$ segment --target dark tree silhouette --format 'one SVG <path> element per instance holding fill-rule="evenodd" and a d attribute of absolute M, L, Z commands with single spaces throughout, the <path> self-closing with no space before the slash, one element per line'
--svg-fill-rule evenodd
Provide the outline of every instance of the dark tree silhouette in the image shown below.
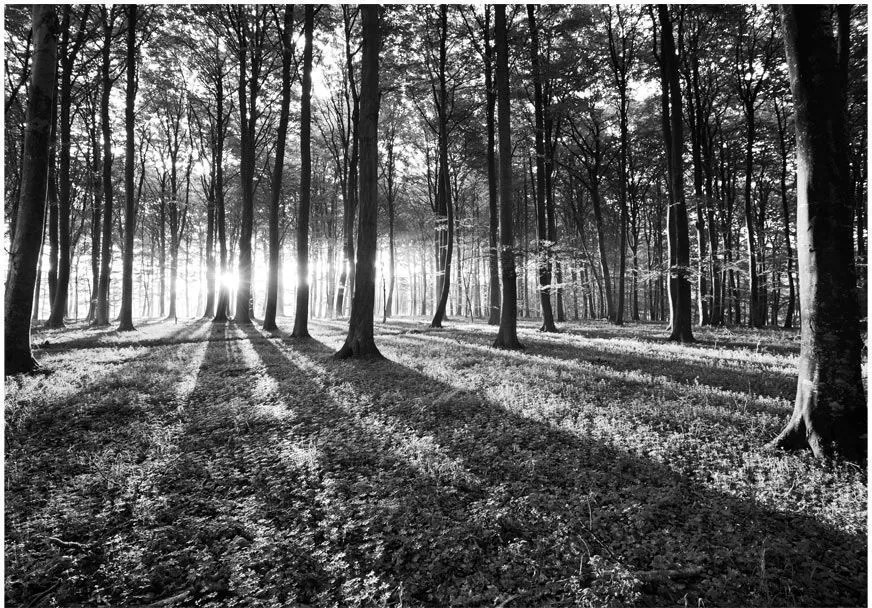
<path fill-rule="evenodd" d="M 377 246 L 378 194 L 377 183 L 378 161 L 377 131 L 380 96 L 379 91 L 379 52 L 380 40 L 379 7 L 375 5 L 361 5 L 363 40 L 361 71 L 359 135 L 360 139 L 359 194 L 360 211 L 359 216 L 357 263 L 349 329 L 345 343 L 335 355 L 335 359 L 358 358 L 383 358 L 374 341 L 375 273 L 375 261 Z"/>
<path fill-rule="evenodd" d="M 666 5 L 658 5 L 658 14 L 661 28 L 662 44 L 660 59 L 662 79 L 663 130 L 668 159 L 668 170 L 670 179 L 668 220 L 670 321 L 671 329 L 670 340 L 682 342 L 694 342 L 692 331 L 692 317 L 691 286 L 689 278 L 690 264 L 690 253 L 687 210 L 685 201 L 683 171 L 683 144 L 682 103 L 679 78 L 679 67 L 675 49 L 671 19 Z"/>
<path fill-rule="evenodd" d="M 76 58 L 83 44 L 90 7 L 86 5 L 79 19 L 79 27 L 72 44 L 70 38 L 72 5 L 67 5 L 62 9 L 61 38 L 58 52 L 61 72 L 58 93 L 60 140 L 58 179 L 57 224 L 56 229 L 59 254 L 54 298 L 51 303 L 51 313 L 46 325 L 53 328 L 63 327 L 68 301 L 68 295 L 71 264 L 70 222 L 71 214 L 71 182 L 70 175 L 71 153 L 71 112 L 73 88 L 72 74 Z"/>
<path fill-rule="evenodd" d="M 512 349 L 523 348 L 517 337 L 517 287 L 513 227 L 514 217 L 512 195 L 512 149 L 511 145 L 508 52 L 505 5 L 495 5 L 496 92 L 498 109 L 500 208 L 500 234 L 502 273 L 502 300 L 499 330 L 494 344 L 495 348 Z"/>
<path fill-rule="evenodd" d="M 125 116 L 126 140 L 125 165 L 125 214 L 122 280 L 122 298 L 119 316 L 119 331 L 131 331 L 135 328 L 132 319 L 133 303 L 133 263 L 136 210 L 134 188 L 134 106 L 137 86 L 136 77 L 136 39 L 137 5 L 127 5 L 127 51 L 126 66 L 127 74 Z"/>
<path fill-rule="evenodd" d="M 28 93 L 22 176 L 14 236 L 9 254 L 5 296 L 5 375 L 32 371 L 39 367 L 32 354 L 30 340 L 31 317 L 37 266 L 42 236 L 48 173 L 49 142 L 52 120 L 52 109 L 56 75 L 58 23 L 54 5 L 34 5 L 32 10 L 33 54 L 30 87 Z"/>
<path fill-rule="evenodd" d="M 103 224 L 101 242 L 101 257 L 96 314 L 94 324 L 98 326 L 105 326 L 109 324 L 109 295 L 113 242 L 112 236 L 113 228 L 114 191 L 112 179 L 112 132 L 109 111 L 109 103 L 112 85 L 115 79 L 111 75 L 111 47 L 116 9 L 114 5 L 110 7 L 100 7 L 103 42 L 101 53 L 101 99 L 100 104 L 101 126 L 103 143 L 102 180 L 104 208 L 103 213 Z"/>
<path fill-rule="evenodd" d="M 282 54 L 281 103 L 269 213 L 269 262 L 267 296 L 263 325 L 263 330 L 275 330 L 278 293 L 280 247 L 279 230 L 279 214 L 283 171 L 289 114 L 291 87 L 291 69 L 293 62 L 293 5 L 285 5 L 283 24 L 281 30 Z M 307 46 L 311 65 L 311 31 L 307 31 Z M 304 146 L 309 147 L 308 142 L 300 142 Z M 311 88 L 311 75 L 309 74 L 309 85 Z M 301 131 L 308 128 L 303 124 Z"/>
<path fill-rule="evenodd" d="M 297 290 L 295 320 L 292 336 L 298 338 L 309 338 L 308 325 L 308 316 L 309 286 L 308 282 L 309 266 L 309 217 L 310 213 L 312 168 L 311 157 L 311 133 L 312 45 L 314 14 L 314 6 L 308 3 L 305 7 L 304 24 L 304 51 L 302 81 L 301 120 L 300 138 L 301 146 L 301 162 L 300 195 L 298 211 L 297 236 Z"/>
<path fill-rule="evenodd" d="M 810 448 L 816 456 L 829 456 L 835 453 L 851 459 L 862 459 L 866 451 L 866 426 L 867 412 L 861 373 L 862 342 L 852 235 L 854 214 L 849 167 L 845 88 L 840 59 L 846 62 L 847 40 L 837 50 L 830 7 L 815 5 L 788 6 L 781 6 L 782 26 L 794 104 L 797 152 L 797 248 L 799 263 L 801 328 L 802 338 L 796 398 L 793 414 L 786 427 L 773 442 L 774 446 L 790 449 Z M 847 29 L 840 29 L 840 35 L 847 37 Z"/>

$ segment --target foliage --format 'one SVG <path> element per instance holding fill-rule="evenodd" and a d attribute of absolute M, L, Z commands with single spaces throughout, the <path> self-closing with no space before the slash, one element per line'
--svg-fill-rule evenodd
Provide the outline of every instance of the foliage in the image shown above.
<path fill-rule="evenodd" d="M 789 414 L 798 345 L 793 334 L 758 331 L 700 330 L 698 345 L 664 344 L 659 325 L 637 324 L 618 329 L 602 323 L 570 324 L 562 335 L 540 335 L 531 322 L 519 324 L 525 354 L 492 350 L 492 328 L 475 323 L 433 332 L 420 321 L 406 319 L 377 326 L 377 340 L 388 361 L 357 364 L 330 361 L 346 333 L 344 323 L 314 321 L 311 342 L 292 341 L 287 334 L 200 323 L 143 325 L 138 335 L 77 329 L 39 332 L 34 339 L 40 359 L 56 371 L 50 376 L 14 377 L 6 381 L 6 600 L 9 605 L 394 606 L 864 605 L 866 601 L 866 473 L 849 464 L 761 450 Z"/>

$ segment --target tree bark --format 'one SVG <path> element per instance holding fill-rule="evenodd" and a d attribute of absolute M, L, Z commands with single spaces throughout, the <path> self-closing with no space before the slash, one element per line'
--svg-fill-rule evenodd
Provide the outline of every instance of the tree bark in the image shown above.
<path fill-rule="evenodd" d="M 670 158 L 669 167 L 670 181 L 668 223 L 668 243 L 670 263 L 669 280 L 670 318 L 671 328 L 670 341 L 693 342 L 691 286 L 688 276 L 690 265 L 690 253 L 687 212 L 684 192 L 683 169 L 683 128 L 681 112 L 682 105 L 677 57 L 675 51 L 671 20 L 666 5 L 657 5 L 662 35 L 662 52 L 661 57 L 664 94 L 664 102 L 668 101 L 668 121 L 664 119 L 664 125 L 669 127 L 664 133 Z"/>
<path fill-rule="evenodd" d="M 113 207 L 113 199 L 112 166 L 113 162 L 111 134 L 111 124 L 109 116 L 109 104 L 112 82 L 110 77 L 111 45 L 114 16 L 114 8 L 101 7 L 103 38 L 101 73 L 102 82 L 101 101 L 101 126 L 103 141 L 103 175 L 102 179 L 104 204 L 102 241 L 101 246 L 101 265 L 95 326 L 105 326 L 109 324 L 109 296 L 112 255 Z"/>
<path fill-rule="evenodd" d="M 439 83 L 437 115 L 438 115 L 438 149 L 436 229 L 438 264 L 437 272 L 438 298 L 431 327 L 440 329 L 445 318 L 451 283 L 451 267 L 454 244 L 454 216 L 451 195 L 448 155 L 447 110 L 448 99 L 447 84 L 447 41 L 448 33 L 447 4 L 439 6 L 440 14 Z"/>
<path fill-rule="evenodd" d="M 276 320 L 279 282 L 279 260 L 280 256 L 279 217 L 283 169 L 288 126 L 291 88 L 291 68 L 293 61 L 293 5 L 285 5 L 282 34 L 282 92 L 276 151 L 269 214 L 269 262 L 267 296 L 263 325 L 263 329 L 268 331 L 277 330 Z M 307 52 L 309 52 L 309 70 L 311 69 L 311 31 L 307 29 Z M 310 142 L 301 140 L 301 146 L 309 148 Z M 309 71 L 308 76 L 311 88 L 311 75 Z M 301 126 L 301 135 L 306 126 Z M 306 27 L 310 27 L 307 19 Z"/>
<path fill-rule="evenodd" d="M 854 212 L 850 190 L 850 172 L 848 160 L 847 110 L 840 76 L 830 8 L 816 5 L 786 6 L 781 7 L 782 27 L 794 104 L 797 156 L 797 250 L 799 259 L 801 326 L 802 339 L 796 399 L 793 414 L 787 426 L 773 442 L 774 446 L 790 449 L 810 448 L 817 457 L 837 455 L 854 460 L 862 460 L 866 452 L 866 408 L 861 369 L 862 340 L 852 237 Z"/>
<path fill-rule="evenodd" d="M 509 349 L 518 349 L 523 348 L 517 337 L 517 284 L 513 228 L 514 219 L 512 193 L 512 155 L 510 123 L 509 77 L 506 14 L 505 5 L 495 5 L 495 16 L 496 87 L 497 91 L 499 143 L 500 224 L 500 235 L 502 274 L 502 298 L 499 330 L 494 343 L 494 348 Z"/>
<path fill-rule="evenodd" d="M 538 259 L 539 291 L 543 322 L 540 331 L 547 332 L 556 332 L 551 301 L 551 251 L 553 244 L 551 237 L 545 199 L 546 193 L 544 126 L 544 105 L 538 41 L 538 29 L 535 16 L 536 6 L 528 3 L 527 7 L 530 32 L 530 51 L 534 88 L 534 105 L 536 168 L 535 194 L 537 217 L 537 249 Z"/>
<path fill-rule="evenodd" d="M 312 45 L 314 14 L 314 6 L 308 3 L 305 7 L 304 26 L 304 35 L 305 39 L 302 82 L 300 143 L 301 147 L 301 163 L 300 196 L 298 211 L 297 234 L 297 286 L 295 320 L 292 336 L 298 338 L 308 338 L 309 292 L 308 276 L 309 272 L 309 218 L 310 212 L 312 171 L 311 166 L 311 93 Z"/>
<path fill-rule="evenodd" d="M 125 171 L 125 218 L 122 275 L 122 296 L 118 331 L 133 331 L 134 327 L 132 319 L 133 305 L 133 266 L 136 213 L 136 204 L 134 190 L 134 170 L 135 166 L 134 149 L 134 107 L 137 84 L 136 79 L 136 58 L 135 35 L 137 16 L 137 4 L 126 6 L 128 15 L 127 30 L 127 71 L 125 121 L 126 132 Z"/>
<path fill-rule="evenodd" d="M 56 75 L 58 18 L 53 5 L 34 5 L 32 9 L 32 27 L 34 48 L 30 87 L 27 103 L 27 115 L 20 196 L 16 219 L 16 228 L 9 253 L 5 297 L 5 375 L 32 371 L 40 367 L 32 355 L 30 339 L 31 315 L 33 308 L 34 288 L 43 228 L 49 159 L 49 142 L 52 120 L 52 110 Z"/>
<path fill-rule="evenodd" d="M 377 136 L 379 105 L 379 52 L 380 40 L 379 7 L 375 5 L 361 5 L 363 40 L 360 101 L 360 156 L 358 248 L 357 266 L 348 335 L 342 348 L 333 356 L 337 359 L 356 358 L 383 358 L 374 341 L 375 272 L 375 261 L 377 246 L 378 195 L 377 186 L 377 171 L 378 157 Z"/>

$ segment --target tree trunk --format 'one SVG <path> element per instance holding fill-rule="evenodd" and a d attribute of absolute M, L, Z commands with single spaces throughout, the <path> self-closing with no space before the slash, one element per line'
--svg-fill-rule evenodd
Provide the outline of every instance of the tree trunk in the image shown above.
<path fill-rule="evenodd" d="M 226 215 L 224 195 L 223 172 L 224 122 L 224 105 L 223 79 L 220 75 L 215 81 L 216 89 L 216 146 L 214 155 L 215 173 L 215 187 L 216 229 L 219 248 L 220 262 L 219 268 L 220 272 L 218 294 L 215 315 L 212 322 L 219 323 L 225 323 L 228 319 L 228 310 L 230 303 L 230 297 L 228 279 L 229 272 L 226 227 Z"/>
<path fill-rule="evenodd" d="M 278 298 L 280 245 L 279 232 L 279 217 L 282 179 L 289 113 L 291 89 L 291 69 L 293 61 L 293 5 L 285 5 L 282 35 L 282 92 L 270 205 L 269 214 L 269 262 L 267 296 L 263 325 L 263 329 L 268 331 L 277 330 L 276 319 Z M 311 31 L 307 30 L 307 43 L 306 50 L 309 54 L 309 66 L 311 70 Z M 301 138 L 301 145 L 309 152 L 310 144 L 307 138 L 304 142 Z M 304 75 L 304 89 L 306 85 L 305 77 L 309 77 L 308 83 L 311 88 L 311 76 L 310 71 Z M 301 127 L 301 134 L 310 127 L 304 123 Z M 306 28 L 310 27 L 307 10 Z M 311 171 L 307 175 L 304 171 L 303 176 L 310 179 Z M 310 102 L 304 97 L 305 102 Z"/>
<path fill-rule="evenodd" d="M 782 207 L 783 231 L 785 242 L 785 253 L 787 260 L 788 288 L 788 303 L 783 328 L 788 329 L 792 328 L 795 314 L 796 300 L 794 276 L 793 253 L 791 244 L 790 215 L 787 192 L 788 161 L 786 137 L 787 127 L 787 115 L 785 110 L 783 113 L 776 100 L 774 105 L 777 122 L 779 138 L 779 147 L 781 155 L 780 174 L 779 178 Z"/>
<path fill-rule="evenodd" d="M 436 208 L 436 221 L 435 225 L 437 248 L 437 299 L 435 313 L 430 325 L 434 328 L 441 328 L 445 318 L 451 283 L 451 266 L 454 244 L 454 218 L 451 194 L 448 157 L 447 110 L 448 99 L 447 84 L 447 42 L 448 32 L 447 5 L 439 5 L 440 15 L 440 33 L 438 78 L 439 82 L 437 112 L 438 130 L 438 144 Z"/>
<path fill-rule="evenodd" d="M 135 32 L 137 16 L 137 6 L 133 4 L 126 7 L 128 12 L 127 35 L 127 71 L 125 121 L 126 132 L 125 171 L 125 217 L 122 280 L 122 297 L 118 331 L 133 331 L 134 327 L 132 319 L 133 305 L 133 267 L 136 212 L 134 189 L 134 107 L 137 84 L 136 79 L 136 63 Z"/>
<path fill-rule="evenodd" d="M 790 449 L 810 448 L 817 457 L 837 454 L 853 460 L 863 460 L 866 450 L 866 408 L 861 369 L 862 342 L 852 235 L 854 211 L 851 204 L 847 125 L 844 83 L 840 81 L 830 8 L 816 5 L 786 6 L 781 7 L 783 33 L 794 104 L 797 153 L 797 249 L 799 259 L 801 326 L 802 339 L 796 399 L 793 414 L 787 426 L 773 442 L 774 446 Z"/>
<path fill-rule="evenodd" d="M 309 294 L 308 276 L 309 272 L 309 223 L 312 173 L 311 164 L 311 92 L 312 46 L 314 15 L 314 6 L 308 3 L 305 7 L 304 24 L 304 35 L 305 39 L 302 84 L 300 144 L 301 148 L 301 171 L 297 229 L 297 286 L 295 320 L 292 336 L 298 338 L 308 338 Z"/>
<path fill-rule="evenodd" d="M 257 50 L 253 50 L 249 68 L 249 48 L 257 44 L 249 34 L 249 25 L 246 11 L 240 9 L 239 18 L 240 25 L 239 40 L 239 83 L 238 88 L 241 150 L 240 157 L 241 215 L 238 262 L 238 275 L 234 321 L 245 326 L 252 323 L 250 314 L 252 269 L 252 244 L 254 201 L 255 146 L 256 98 L 259 85 L 257 71 L 259 67 L 257 59 Z"/>
<path fill-rule="evenodd" d="M 527 4 L 530 33 L 530 53 L 534 86 L 534 107 L 536 164 L 535 196 L 537 215 L 537 251 L 538 259 L 539 291 L 543 322 L 540 331 L 549 332 L 556 332 L 551 303 L 551 269 L 550 260 L 552 245 L 545 201 L 546 191 L 545 174 L 544 110 L 538 41 L 538 30 L 535 15 L 535 5 Z"/>
<path fill-rule="evenodd" d="M 103 35 L 102 61 L 101 74 L 102 80 L 101 103 L 101 126 L 103 141 L 103 175 L 102 179 L 104 204 L 102 241 L 101 246 L 101 264 L 95 325 L 104 326 L 109 325 L 109 297 L 111 265 L 113 252 L 112 247 L 113 215 L 114 199 L 112 177 L 112 168 L 113 160 L 112 153 L 111 124 L 109 114 L 109 104 L 112 82 L 110 77 L 111 43 L 113 30 L 114 8 L 101 7 Z"/>
<path fill-rule="evenodd" d="M 64 317 L 67 306 L 67 298 L 70 275 L 70 219 L 71 213 L 70 190 L 70 154 L 72 86 L 71 71 L 75 60 L 70 48 L 70 21 L 72 6 L 68 4 L 62 8 L 61 36 L 58 52 L 61 66 L 60 85 L 57 90 L 60 119 L 60 145 L 57 192 L 57 199 L 52 201 L 51 218 L 52 247 L 51 252 L 50 283 L 53 287 L 53 297 L 50 302 L 51 310 L 46 326 L 52 328 L 64 328 Z"/>
<path fill-rule="evenodd" d="M 489 303 L 488 324 L 497 326 L 500 322 L 500 298 L 499 251 L 498 245 L 499 233 L 499 216 L 497 188 L 497 173 L 495 153 L 495 125 L 496 97 L 493 80 L 493 52 L 489 38 L 491 6 L 485 5 L 484 48 L 485 58 L 486 115 L 487 135 L 488 202 L 489 206 Z"/>
<path fill-rule="evenodd" d="M 358 260 L 348 335 L 342 348 L 333 356 L 337 359 L 356 358 L 383 358 L 374 341 L 375 271 L 375 262 L 377 247 L 378 194 L 377 185 L 378 157 L 377 136 L 379 105 L 379 50 L 380 42 L 379 7 L 375 5 L 361 5 L 363 40 L 360 101 L 360 164 L 359 195 L 360 209 L 358 231 Z"/>
<path fill-rule="evenodd" d="M 664 119 L 664 134 L 667 145 L 667 151 L 670 156 L 669 169 L 671 187 L 669 192 L 668 237 L 670 264 L 669 286 L 671 331 L 670 340 L 684 342 L 693 342 L 691 287 L 689 278 L 690 254 L 687 211 L 685 201 L 683 177 L 683 128 L 681 112 L 682 105 L 679 78 L 678 62 L 675 51 L 671 20 L 666 5 L 657 5 L 662 34 L 662 71 L 664 94 L 664 106 L 669 106 L 668 120 Z"/>
<path fill-rule="evenodd" d="M 502 273 L 502 297 L 500 325 L 493 347 L 504 349 L 518 349 L 523 348 L 517 337 L 517 280 L 515 266 L 515 249 L 513 231 L 512 168 L 511 164 L 512 156 L 510 120 L 509 79 L 506 14 L 505 5 L 495 5 L 495 22 L 496 82 L 498 111 L 499 151 L 500 216 L 500 234 Z"/>
<path fill-rule="evenodd" d="M 49 144 L 56 73 L 58 18 L 53 5 L 34 5 L 32 9 L 32 27 L 34 48 L 30 87 L 27 102 L 27 113 L 20 196 L 16 219 L 16 228 L 9 253 L 5 297 L 5 375 L 32 371 L 40 367 L 32 355 L 30 339 L 31 317 L 34 295 L 34 286 L 42 238 L 49 159 Z"/>

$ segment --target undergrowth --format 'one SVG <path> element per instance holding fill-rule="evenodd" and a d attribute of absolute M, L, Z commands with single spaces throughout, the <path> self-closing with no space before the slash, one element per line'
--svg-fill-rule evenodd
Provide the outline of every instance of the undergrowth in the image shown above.
<path fill-rule="evenodd" d="M 204 323 L 152 324 L 131 335 L 74 328 L 37 334 L 38 358 L 53 374 L 6 379 L 6 602 L 22 606 L 632 606 L 837 606 L 866 604 L 866 474 L 855 465 L 763 450 L 790 414 L 798 347 L 794 333 L 698 330 L 699 345 L 668 345 L 657 325 L 568 324 L 560 335 L 541 334 L 524 322 L 519 331 L 525 352 L 492 350 L 493 328 L 480 324 L 453 324 L 446 330 L 430 330 L 418 320 L 398 320 L 376 326 L 384 362 L 333 362 L 330 356 L 343 342 L 346 322 L 311 322 L 314 340 L 296 341 L 287 333 Z"/>

